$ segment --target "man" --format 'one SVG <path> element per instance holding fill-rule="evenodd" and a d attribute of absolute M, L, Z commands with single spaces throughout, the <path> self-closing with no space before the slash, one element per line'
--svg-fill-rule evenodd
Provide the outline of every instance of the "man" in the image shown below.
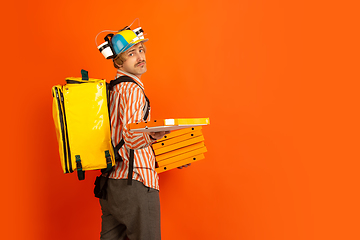
<path fill-rule="evenodd" d="M 158 175 L 155 170 L 155 157 L 151 147 L 152 143 L 161 138 L 169 132 L 143 133 L 133 133 L 127 129 L 127 124 L 144 121 L 144 118 L 147 114 L 148 103 L 144 93 L 144 86 L 140 78 L 147 70 L 145 54 L 146 50 L 144 43 L 147 39 L 141 38 L 130 29 L 126 29 L 119 32 L 112 37 L 112 47 L 115 52 L 115 56 L 113 60 L 114 65 L 117 69 L 117 78 L 121 76 L 127 76 L 136 82 L 125 82 L 115 85 L 112 90 L 110 96 L 110 108 L 112 139 L 115 146 L 123 140 L 125 144 L 117 151 L 123 160 L 117 162 L 107 181 L 107 194 L 106 199 L 100 199 L 100 203 L 102 212 L 102 219 L 101 240 L 127 239 L 134 240 L 157 240 L 161 239 L 160 227 L 160 209 Z M 131 148 L 133 151 L 133 168 L 131 185 L 128 184 L 128 180 L 131 155 Z M 103 185 L 106 178 L 102 178 Z M 149 120 L 149 113 L 147 119 Z"/>

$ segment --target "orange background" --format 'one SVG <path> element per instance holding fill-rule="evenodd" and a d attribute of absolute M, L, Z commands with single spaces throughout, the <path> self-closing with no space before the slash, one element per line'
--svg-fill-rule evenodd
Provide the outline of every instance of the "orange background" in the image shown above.
<path fill-rule="evenodd" d="M 65 77 L 80 76 L 80 69 L 87 69 L 91 77 L 111 80 L 115 73 L 110 61 L 106 61 L 96 48 L 94 40 L 97 33 L 104 29 L 118 30 L 139 17 L 148 38 L 147 49 L 148 72 L 142 78 L 152 105 L 152 118 L 209 117 L 212 123 L 203 130 L 208 150 L 206 158 L 183 170 L 173 170 L 160 174 L 162 229 L 163 239 L 223 239 L 264 240 L 333 239 L 360 239 L 359 221 L 359 9 L 354 1 L 262 1 L 258 0 L 216 1 L 101 1 L 29 1 L 21 0 L 1 6 L 1 74 L 2 80 L 1 95 L 1 157 L 2 161 L 1 188 L 1 239 L 99 239 L 101 213 L 97 199 L 93 197 L 93 181 L 98 172 L 87 173 L 86 180 L 79 183 L 75 174 L 64 175 L 61 170 L 51 110 L 51 86 L 64 83 Z"/>

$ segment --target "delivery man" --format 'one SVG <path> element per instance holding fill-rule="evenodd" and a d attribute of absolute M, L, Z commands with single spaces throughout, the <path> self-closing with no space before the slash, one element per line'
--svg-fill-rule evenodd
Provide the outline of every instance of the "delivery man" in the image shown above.
<path fill-rule="evenodd" d="M 128 27 L 112 35 L 109 40 L 113 54 L 112 58 L 114 66 L 117 70 L 117 79 L 122 76 L 130 77 L 133 82 L 123 82 L 112 87 L 110 95 L 110 103 L 111 131 L 113 144 L 118 146 L 123 141 L 121 148 L 116 150 L 121 157 L 122 161 L 117 161 L 107 180 L 104 176 L 100 182 L 107 184 L 105 199 L 100 199 L 102 214 L 101 240 L 125 239 L 138 240 L 161 240 L 160 221 L 160 208 L 158 175 L 155 169 L 155 157 L 151 145 L 169 132 L 137 133 L 129 131 L 126 124 L 139 122 L 150 119 L 150 105 L 144 93 L 145 89 L 140 77 L 147 71 L 146 48 L 144 44 L 148 39 L 144 39 L 141 27 L 133 31 Z"/>

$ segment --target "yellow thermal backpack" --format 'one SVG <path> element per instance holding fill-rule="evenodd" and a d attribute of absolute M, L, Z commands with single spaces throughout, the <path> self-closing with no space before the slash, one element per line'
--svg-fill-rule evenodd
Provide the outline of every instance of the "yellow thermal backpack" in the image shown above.
<path fill-rule="evenodd" d="M 104 172 L 109 172 L 115 164 L 115 159 L 113 146 L 111 141 L 110 122 L 108 107 L 107 86 L 106 80 L 88 78 L 88 71 L 82 70 L 82 78 L 66 78 L 66 85 L 56 85 L 52 87 L 53 103 L 53 118 L 55 125 L 57 138 L 59 145 L 59 152 L 62 168 L 64 173 L 69 173 L 77 171 L 79 181 L 85 179 L 85 171 L 101 169 Z"/>

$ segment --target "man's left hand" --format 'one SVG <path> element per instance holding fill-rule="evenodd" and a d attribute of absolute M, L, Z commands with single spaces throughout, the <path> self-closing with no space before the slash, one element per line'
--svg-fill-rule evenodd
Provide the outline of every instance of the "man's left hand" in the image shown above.
<path fill-rule="evenodd" d="M 188 164 L 178 167 L 178 169 L 182 169 L 184 166 L 185 168 L 192 165 L 190 164 L 192 163 Z"/>

